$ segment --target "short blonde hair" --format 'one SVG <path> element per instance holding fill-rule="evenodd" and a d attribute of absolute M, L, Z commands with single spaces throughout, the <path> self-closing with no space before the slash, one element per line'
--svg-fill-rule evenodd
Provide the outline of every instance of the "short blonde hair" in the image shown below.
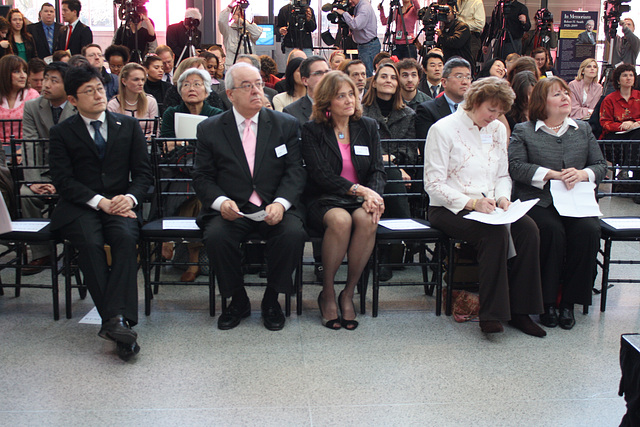
<path fill-rule="evenodd" d="M 487 77 L 473 82 L 465 94 L 465 101 L 463 107 L 465 111 L 471 111 L 487 101 L 500 105 L 501 109 L 505 112 L 509 111 L 515 99 L 515 94 L 508 82 L 506 80 L 496 77 Z"/>
<path fill-rule="evenodd" d="M 585 68 L 593 62 L 597 67 L 597 63 L 596 59 L 592 58 L 588 58 L 584 60 L 583 60 L 580 66 L 575 79 L 576 81 L 580 81 L 583 80 L 584 76 Z M 597 77 L 596 75 L 596 79 L 597 81 Z"/>
<path fill-rule="evenodd" d="M 331 103 L 344 83 L 346 84 L 353 90 L 355 99 L 355 110 L 350 119 L 352 121 L 360 119 L 362 115 L 362 107 L 359 98 L 357 89 L 351 78 L 345 73 L 336 70 L 328 73 L 323 77 L 315 88 L 314 93 L 314 101 L 311 119 L 318 123 L 323 123 L 329 126 L 331 125 L 331 120 L 327 113 L 330 112 L 330 107 Z"/>

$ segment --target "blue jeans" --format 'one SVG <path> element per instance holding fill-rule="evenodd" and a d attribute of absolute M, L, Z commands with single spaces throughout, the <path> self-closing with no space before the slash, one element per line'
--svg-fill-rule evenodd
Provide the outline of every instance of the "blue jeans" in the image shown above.
<path fill-rule="evenodd" d="M 358 56 L 360 60 L 362 60 L 366 67 L 367 78 L 373 76 L 373 60 L 375 56 L 381 51 L 381 45 L 379 40 L 376 36 L 372 41 L 364 44 L 358 44 Z"/>

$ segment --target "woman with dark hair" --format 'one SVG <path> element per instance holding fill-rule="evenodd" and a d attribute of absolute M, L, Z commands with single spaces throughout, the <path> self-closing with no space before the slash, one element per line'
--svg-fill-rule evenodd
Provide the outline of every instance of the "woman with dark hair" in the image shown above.
<path fill-rule="evenodd" d="M 530 71 L 535 75 L 536 81 L 540 79 L 540 72 L 538 68 L 534 59 L 530 57 L 519 57 L 515 62 L 512 68 L 508 71 L 507 75 L 507 79 L 511 85 L 515 76 L 515 75 L 522 71 Z"/>
<path fill-rule="evenodd" d="M 8 38 L 13 53 L 28 62 L 33 57 L 37 56 L 35 42 L 31 34 L 27 30 L 24 15 L 17 9 L 11 9 L 7 14 L 7 21 L 9 21 L 10 27 Z"/>
<path fill-rule="evenodd" d="M 532 51 L 531 56 L 534 60 L 541 76 L 544 77 L 549 77 L 548 72 L 552 75 L 557 75 L 557 71 L 553 68 L 552 59 L 548 49 L 541 46 L 536 48 Z"/>
<path fill-rule="evenodd" d="M 637 77 L 634 64 L 622 64 L 616 68 L 613 74 L 613 84 L 616 91 L 606 96 L 602 102 L 600 112 L 600 121 L 603 131 L 600 139 L 611 139 L 634 140 L 640 139 L 640 91 L 634 89 Z M 623 134 L 616 134 L 622 131 L 627 132 Z"/>
<path fill-rule="evenodd" d="M 121 25 L 114 35 L 113 44 L 125 46 L 131 51 L 131 62 L 141 63 L 146 56 L 148 48 L 148 43 L 155 41 L 156 37 L 154 26 L 147 14 L 145 9 L 145 13 L 138 13 L 138 16 L 141 18 L 138 23 L 130 22 L 128 26 Z"/>
<path fill-rule="evenodd" d="M 109 69 L 110 73 L 119 76 L 121 71 L 125 64 L 129 62 L 130 53 L 129 49 L 125 46 L 119 45 L 112 45 L 107 47 L 104 54 L 105 59 L 109 65 Z"/>
<path fill-rule="evenodd" d="M 278 83 L 281 79 L 276 76 L 278 71 L 276 62 L 270 56 L 266 55 L 262 55 L 259 57 L 260 63 L 260 73 L 266 87 L 273 89 L 276 83 Z"/>
<path fill-rule="evenodd" d="M 299 58 L 293 58 L 287 65 L 285 73 L 285 79 L 284 79 L 286 91 L 275 95 L 272 100 L 273 108 L 278 111 L 282 111 L 285 107 L 301 98 L 301 97 L 306 96 L 306 88 L 302 82 L 300 72 L 300 66 L 304 59 L 297 57 Z"/>
<path fill-rule="evenodd" d="M 498 58 L 493 58 L 485 63 L 481 71 L 477 74 L 477 79 L 493 76 L 495 77 L 504 78 L 506 77 L 506 64 L 502 59 Z"/>
<path fill-rule="evenodd" d="M 529 71 L 522 71 L 515 76 L 512 83 L 512 88 L 516 96 L 515 100 L 509 112 L 505 115 L 511 131 L 512 133 L 516 124 L 524 122 L 529 120 L 528 109 L 529 99 L 534 86 L 536 85 L 537 81 L 533 73 Z"/>
<path fill-rule="evenodd" d="M 39 93 L 35 89 L 26 88 L 28 71 L 27 63 L 21 58 L 15 55 L 7 55 L 0 58 L 0 119 L 5 120 L 21 120 L 23 117 L 24 103 L 28 100 L 39 97 Z M 21 127 L 18 123 L 14 123 L 10 131 L 3 129 L 2 142 L 9 142 L 11 135 L 17 138 L 22 138 L 22 131 Z"/>
<path fill-rule="evenodd" d="M 529 101 L 529 121 L 516 125 L 509 146 L 509 172 L 514 182 L 513 196 L 524 201 L 539 198 L 538 202 L 528 213 L 538 226 L 540 237 L 539 253 L 544 307 L 544 313 L 540 317 L 541 323 L 549 328 L 559 326 L 564 329 L 571 329 L 575 324 L 573 309 L 574 304 L 590 305 L 600 239 L 600 226 L 598 217 L 562 217 L 554 207 L 549 180 L 561 180 L 569 191 L 578 183 L 588 181 L 596 187 L 606 172 L 606 163 L 589 125 L 582 121 L 575 121 L 569 117 L 571 110 L 570 91 L 565 81 L 554 76 L 539 81 L 534 88 Z M 562 296 L 558 309 L 556 305 L 560 288 Z"/>
<path fill-rule="evenodd" d="M 597 61 L 593 58 L 586 58 L 580 65 L 576 78 L 568 84 L 571 91 L 572 110 L 570 116 L 572 119 L 588 120 L 591 116 L 602 95 L 603 87 L 598 81 L 598 66 Z"/>
<path fill-rule="evenodd" d="M 495 119 L 511 107 L 514 97 L 513 91 L 505 80 L 493 76 L 473 82 L 465 94 L 464 103 L 456 112 L 437 121 L 430 129 L 426 140 L 424 157 L 425 189 L 429 196 L 429 222 L 453 238 L 465 240 L 477 250 L 479 282 L 479 324 L 483 333 L 498 333 L 504 330 L 501 322 L 505 321 L 528 335 L 542 337 L 547 334 L 528 315 L 543 312 L 539 259 L 539 238 L 535 223 L 526 215 L 509 226 L 491 225 L 465 218 L 471 211 L 491 214 L 497 208 L 509 210 L 512 186 L 508 171 L 507 139 L 505 126 Z M 516 256 L 510 256 L 510 241 L 515 249 Z"/>
<path fill-rule="evenodd" d="M 332 71 L 325 75 L 315 88 L 313 110 L 310 121 L 303 125 L 301 149 L 308 173 L 307 187 L 304 194 L 308 210 L 307 224 L 311 228 L 323 233 L 322 252 L 323 272 L 323 289 L 317 298 L 323 325 L 328 328 L 354 330 L 358 325 L 353 298 L 355 288 L 372 252 L 379 220 L 385 209 L 384 201 L 381 196 L 385 181 L 379 138 L 375 121 L 362 116 L 356 85 L 345 73 Z M 337 305 L 334 287 L 335 275 L 346 254 L 348 258 L 348 270 L 345 288 L 339 295 Z"/>

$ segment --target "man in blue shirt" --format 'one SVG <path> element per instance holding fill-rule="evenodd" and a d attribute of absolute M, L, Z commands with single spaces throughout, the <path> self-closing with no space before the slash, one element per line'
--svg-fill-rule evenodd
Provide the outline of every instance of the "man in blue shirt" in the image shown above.
<path fill-rule="evenodd" d="M 373 75 L 373 59 L 381 50 L 381 45 L 377 33 L 377 22 L 375 12 L 373 8 L 368 0 L 349 0 L 349 5 L 355 9 L 353 17 L 349 12 L 339 9 L 335 11 L 342 16 L 342 18 L 351 30 L 351 34 L 354 42 L 358 44 L 358 52 L 359 58 L 365 65 L 368 78 Z"/>
<path fill-rule="evenodd" d="M 34 39 L 36 46 L 37 56 L 42 59 L 53 54 L 63 26 L 55 21 L 55 7 L 50 3 L 44 3 L 39 13 L 40 22 L 34 23 L 27 26 L 27 29 Z"/>

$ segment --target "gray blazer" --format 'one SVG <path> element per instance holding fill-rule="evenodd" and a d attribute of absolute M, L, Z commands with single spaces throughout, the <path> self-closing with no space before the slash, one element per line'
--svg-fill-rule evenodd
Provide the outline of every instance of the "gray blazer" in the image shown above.
<path fill-rule="evenodd" d="M 566 133 L 559 137 L 548 134 L 542 130 L 534 131 L 535 123 L 531 121 L 517 124 L 512 133 L 508 151 L 509 155 L 509 171 L 514 184 L 512 194 L 513 200 L 518 198 L 524 201 L 536 198 L 541 198 L 537 205 L 545 208 L 553 204 L 548 181 L 542 190 L 531 185 L 531 181 L 537 169 L 543 167 L 557 171 L 573 167 L 577 169 L 589 168 L 594 172 L 596 179 L 596 184 L 604 178 L 606 171 L 606 164 L 601 151 L 588 123 L 576 119 L 578 129 L 570 126 Z"/>
<path fill-rule="evenodd" d="M 299 121 L 301 125 L 305 123 L 309 120 L 312 110 L 313 106 L 311 101 L 308 96 L 304 96 L 296 101 L 286 106 L 282 111 L 295 117 Z"/>
<path fill-rule="evenodd" d="M 23 139 L 49 139 L 49 129 L 54 126 L 52 114 L 49 101 L 42 97 L 27 101 L 24 105 L 23 120 Z M 26 166 L 38 166 L 48 163 L 49 144 L 47 143 L 37 145 L 32 143 L 26 144 L 24 152 L 25 162 Z M 26 181 L 50 181 L 50 179 L 48 171 L 33 169 L 25 169 L 24 173 Z M 67 102 L 59 119 L 59 123 L 76 114 L 76 110 L 70 102 Z"/>

